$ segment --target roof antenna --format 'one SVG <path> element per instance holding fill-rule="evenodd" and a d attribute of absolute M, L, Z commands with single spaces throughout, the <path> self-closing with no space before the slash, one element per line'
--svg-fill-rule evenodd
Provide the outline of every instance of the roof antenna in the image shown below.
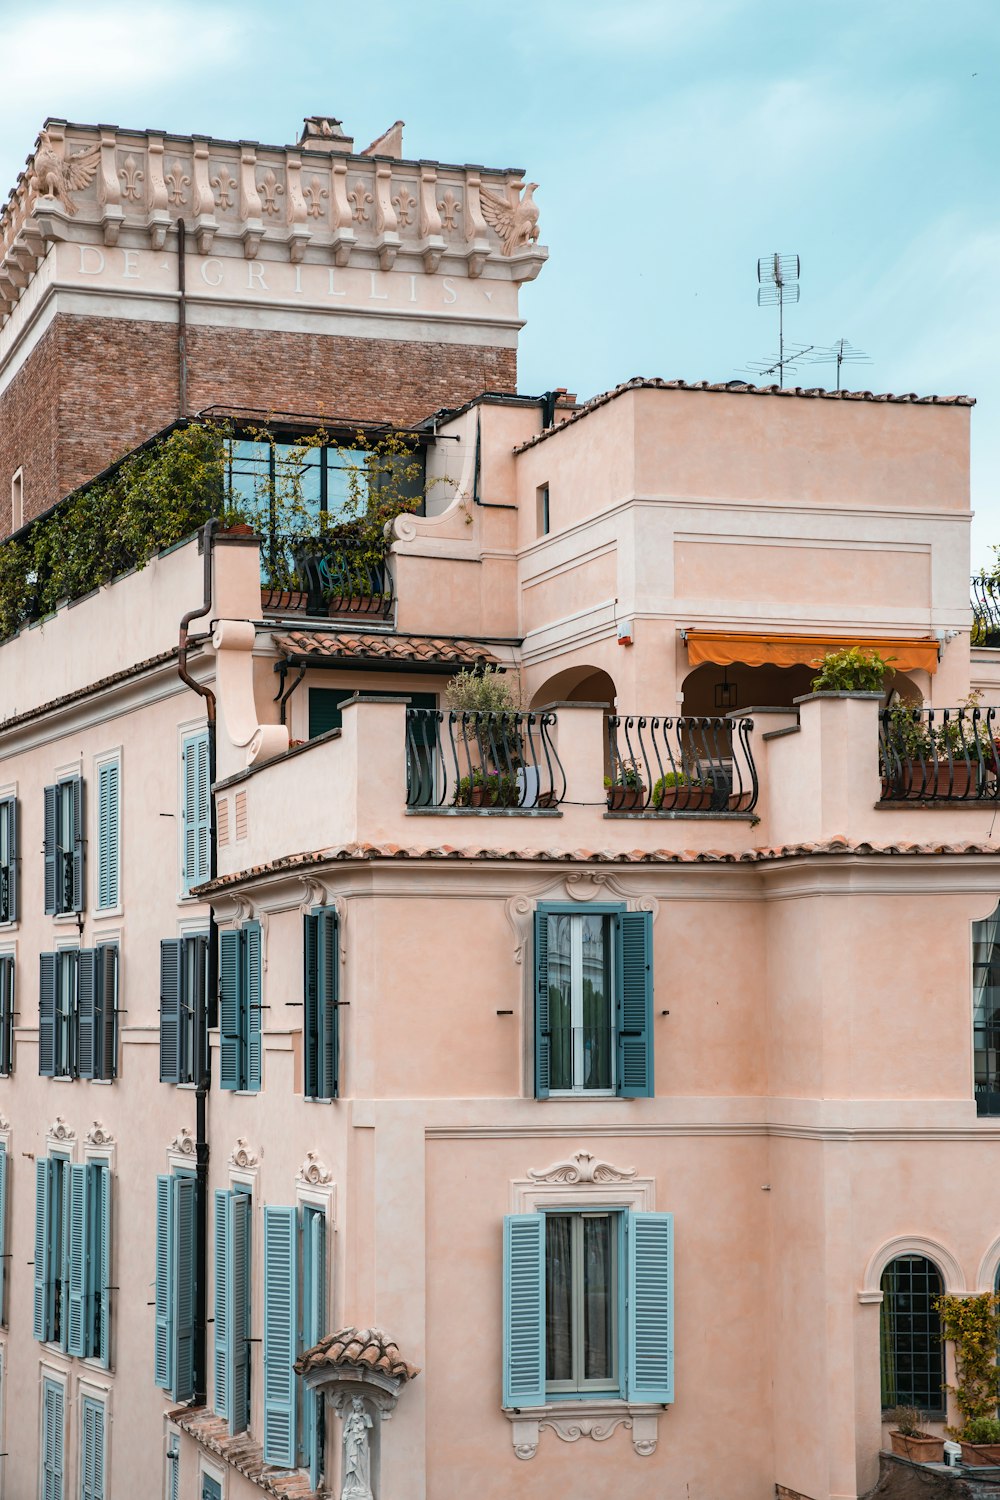
<path fill-rule="evenodd" d="M 844 364 L 872 364 L 871 359 L 864 351 L 854 347 L 845 339 L 841 338 L 830 348 L 816 347 L 809 351 L 807 362 L 814 364 L 836 364 L 836 389 L 839 393 L 841 387 L 841 369 Z"/>
<path fill-rule="evenodd" d="M 776 252 L 770 255 L 759 258 L 757 264 L 758 291 L 757 297 L 758 306 L 778 305 L 779 318 L 779 354 L 774 366 L 778 370 L 779 384 L 783 386 L 786 363 L 792 366 L 793 358 L 786 360 L 783 327 L 783 312 L 786 301 L 789 305 L 798 304 L 800 297 L 799 279 L 800 273 L 800 257 L 796 254 L 783 255 Z"/>

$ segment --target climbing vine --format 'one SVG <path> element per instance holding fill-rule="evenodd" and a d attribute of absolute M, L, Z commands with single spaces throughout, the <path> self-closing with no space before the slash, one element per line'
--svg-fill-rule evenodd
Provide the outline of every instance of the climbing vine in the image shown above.
<path fill-rule="evenodd" d="M 954 1395 L 963 1420 L 961 1428 L 948 1430 L 958 1437 L 969 1422 L 979 1418 L 995 1418 L 1000 1400 L 1000 1367 L 997 1362 L 1000 1345 L 1000 1295 L 988 1292 L 968 1297 L 944 1294 L 935 1299 L 935 1306 L 941 1319 L 942 1337 L 955 1345 L 957 1385 L 945 1387 Z"/>

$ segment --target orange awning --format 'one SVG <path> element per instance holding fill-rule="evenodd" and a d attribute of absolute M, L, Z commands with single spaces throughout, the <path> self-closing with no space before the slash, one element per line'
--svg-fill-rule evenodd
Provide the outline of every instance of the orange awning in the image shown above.
<path fill-rule="evenodd" d="M 689 663 L 692 667 L 706 662 L 722 666 L 739 663 L 751 666 L 774 665 L 780 666 L 815 665 L 826 653 L 854 646 L 878 652 L 898 671 L 918 669 L 934 674 L 938 664 L 938 643 L 934 638 L 840 636 L 739 632 L 691 628 L 686 633 Z"/>

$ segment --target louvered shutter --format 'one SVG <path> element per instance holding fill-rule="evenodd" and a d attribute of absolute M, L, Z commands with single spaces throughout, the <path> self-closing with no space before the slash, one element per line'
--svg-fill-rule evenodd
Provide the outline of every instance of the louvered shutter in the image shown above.
<path fill-rule="evenodd" d="M 98 1046 L 96 1077 L 106 1080 L 113 1080 L 117 1074 L 117 1021 L 119 952 L 117 944 L 102 944 L 96 951 L 95 975 L 98 1006 L 96 1035 Z"/>
<path fill-rule="evenodd" d="M 319 1015 L 319 1051 L 321 1096 L 325 1098 L 337 1098 L 339 1093 L 339 966 L 338 917 L 335 910 L 326 910 L 320 916 L 318 985 Z"/>
<path fill-rule="evenodd" d="M 618 1066 L 617 1093 L 623 1097 L 651 1097 L 654 1092 L 653 1047 L 652 914 L 648 912 L 622 912 L 616 917 L 618 986 L 617 1018 Z"/>
<path fill-rule="evenodd" d="M 81 1415 L 81 1500 L 105 1500 L 105 1409 L 102 1403 L 90 1397 L 83 1397 Z"/>
<path fill-rule="evenodd" d="M 235 1090 L 241 1087 L 241 1018 L 243 995 L 241 955 L 241 933 L 236 929 L 222 931 L 219 936 L 221 1075 L 220 1082 L 222 1089 Z"/>
<path fill-rule="evenodd" d="M 57 875 L 58 857 L 57 841 L 59 788 L 55 785 L 44 787 L 44 914 L 55 914 L 60 909 L 57 905 L 59 882 Z"/>
<path fill-rule="evenodd" d="M 78 967 L 77 990 L 77 1041 L 76 1045 L 77 1075 L 84 1079 L 92 1079 L 99 1076 L 99 1007 L 100 965 L 97 949 L 82 949 L 76 956 Z"/>
<path fill-rule="evenodd" d="M 627 1218 L 628 1258 L 627 1335 L 627 1398 L 633 1402 L 668 1403 L 673 1402 L 673 1226 L 672 1215 L 664 1213 L 629 1212 Z"/>
<path fill-rule="evenodd" d="M 182 809 L 183 865 L 183 882 L 185 893 L 208 877 L 209 869 L 209 818 L 210 810 L 209 747 L 208 730 L 184 738 L 182 750 L 183 803 Z"/>
<path fill-rule="evenodd" d="M 197 861 L 197 881 L 207 880 L 209 873 L 210 804 L 211 795 L 209 757 L 209 734 L 207 729 L 198 737 L 196 758 L 197 770 L 196 837 Z"/>
<path fill-rule="evenodd" d="M 72 910 L 80 912 L 84 909 L 84 786 L 80 777 L 63 784 L 63 795 L 71 798 L 72 854 Z"/>
<path fill-rule="evenodd" d="M 64 1476 L 63 1452 L 64 1440 L 64 1388 L 55 1381 L 43 1379 L 42 1465 L 42 1500 L 64 1500 L 63 1480 Z"/>
<path fill-rule="evenodd" d="M 0 920 L 14 922 L 18 917 L 18 877 L 19 871 L 18 848 L 18 803 L 16 798 L 10 798 L 0 804 L 0 879 L 4 886 L 3 897 L 0 901 Z"/>
<path fill-rule="evenodd" d="M 503 1296 L 503 1404 L 504 1408 L 540 1406 L 545 1403 L 545 1223 L 543 1213 L 504 1216 L 503 1268 L 504 1277 Z"/>
<path fill-rule="evenodd" d="M 214 1408 L 217 1415 L 228 1418 L 231 1410 L 230 1375 L 231 1368 L 229 1311 L 230 1283 L 228 1246 L 231 1198 L 229 1192 L 216 1189 L 214 1203 Z"/>
<path fill-rule="evenodd" d="M 156 1208 L 155 1328 L 154 1355 L 154 1382 L 157 1387 L 170 1391 L 173 1385 L 171 1358 L 173 1347 L 173 1324 L 174 1306 L 172 1264 L 174 1202 L 172 1195 L 172 1179 L 168 1174 L 157 1175 Z"/>
<path fill-rule="evenodd" d="M 4 1297 L 6 1277 L 6 1246 L 8 1239 L 7 1219 L 8 1181 L 8 1160 L 6 1143 L 0 1140 L 0 1323 L 6 1322 Z"/>
<path fill-rule="evenodd" d="M 195 1220 L 197 1185 L 193 1177 L 178 1175 L 173 1178 L 173 1243 L 172 1247 L 174 1340 L 173 1357 L 173 1397 L 178 1402 L 190 1400 L 194 1392 L 195 1258 Z"/>
<path fill-rule="evenodd" d="M 534 913 L 534 981 L 535 999 L 534 1006 L 535 1058 L 535 1097 L 539 1099 L 548 1098 L 550 1088 L 551 1058 L 550 1010 L 548 968 L 548 913 L 543 907 Z"/>
<path fill-rule="evenodd" d="M 245 1011 L 247 1074 L 244 1086 L 249 1090 L 259 1090 L 261 1085 L 262 1005 L 262 969 L 261 928 L 258 922 L 248 922 L 243 927 L 245 970 Z"/>
<path fill-rule="evenodd" d="M 322 1210 L 307 1207 L 304 1211 L 303 1234 L 303 1273 L 300 1347 L 303 1352 L 315 1346 L 326 1332 L 326 1220 Z M 301 1463 L 308 1467 L 312 1489 L 319 1489 L 322 1451 L 323 1401 L 319 1393 L 304 1387 L 301 1391 L 302 1412 Z"/>
<path fill-rule="evenodd" d="M 50 1258 L 50 1244 L 49 1221 L 51 1200 L 52 1162 L 47 1158 L 38 1158 L 36 1162 L 36 1187 L 34 1260 L 33 1337 L 42 1343 L 48 1339 L 51 1321 L 52 1268 Z"/>
<path fill-rule="evenodd" d="M 12 1070 L 13 1056 L 14 966 L 14 959 L 12 955 L 1 955 L 0 960 L 0 1076 L 9 1076 Z"/>
<path fill-rule="evenodd" d="M 183 947 L 182 939 L 160 940 L 160 1081 L 174 1084 L 184 1081 L 181 1056 L 181 998 Z"/>
<path fill-rule="evenodd" d="M 320 915 L 308 913 L 304 918 L 303 1040 L 303 1090 L 305 1098 L 316 1098 L 320 1096 L 319 1070 L 319 937 Z"/>
<path fill-rule="evenodd" d="M 41 953 L 40 957 L 39 992 L 38 1070 L 40 1076 L 51 1077 L 55 1075 L 55 1027 L 57 960 L 55 953 Z"/>
<path fill-rule="evenodd" d="M 120 813 L 120 771 L 118 762 L 107 762 L 100 765 L 98 771 L 98 908 L 113 909 L 119 905 Z"/>
<path fill-rule="evenodd" d="M 249 1419 L 249 1322 L 250 1302 L 249 1269 L 250 1200 L 248 1196 L 237 1191 L 231 1195 L 229 1221 L 229 1314 L 231 1375 L 229 1421 L 230 1432 L 235 1433 L 246 1429 Z"/>
<path fill-rule="evenodd" d="M 297 1278 L 297 1210 L 293 1207 L 265 1206 L 264 1211 L 264 1311 L 263 1356 L 264 1418 L 263 1449 L 265 1463 L 287 1468 L 295 1467 L 296 1401 L 296 1377 L 292 1367 L 296 1357 Z"/>
<path fill-rule="evenodd" d="M 110 1164 L 91 1164 L 94 1201 L 99 1205 L 97 1246 L 95 1256 L 96 1276 L 93 1289 L 99 1312 L 99 1337 L 97 1345 L 92 1351 L 105 1367 L 110 1367 L 111 1300 L 112 1286 L 111 1266 L 112 1230 L 112 1177 Z"/>
<path fill-rule="evenodd" d="M 84 1357 L 91 1353 L 89 1330 L 92 1323 L 89 1294 L 91 1283 L 89 1214 L 90 1208 L 89 1182 L 90 1174 L 89 1164 L 70 1164 L 69 1177 L 68 1311 L 68 1323 L 66 1333 L 66 1345 L 69 1354 Z"/>

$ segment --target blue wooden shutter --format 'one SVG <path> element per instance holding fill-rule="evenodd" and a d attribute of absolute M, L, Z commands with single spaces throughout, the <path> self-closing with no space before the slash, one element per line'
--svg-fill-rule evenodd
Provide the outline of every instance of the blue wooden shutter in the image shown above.
<path fill-rule="evenodd" d="M 112 1226 L 111 1213 L 112 1175 L 109 1163 L 93 1163 L 91 1167 L 91 1180 L 97 1232 L 94 1265 L 96 1272 L 93 1285 L 93 1294 L 97 1305 L 99 1338 L 92 1352 L 106 1368 L 110 1366 L 111 1298 L 112 1289 L 111 1262 L 111 1236 Z"/>
<path fill-rule="evenodd" d="M 241 1087 L 242 1057 L 241 1028 L 240 1024 L 243 992 L 241 954 L 242 945 L 240 930 L 223 930 L 219 936 L 221 1073 L 220 1084 L 223 1089 L 234 1090 Z"/>
<path fill-rule="evenodd" d="M 534 1407 L 545 1403 L 545 1222 L 543 1213 L 505 1215 L 504 1222 L 503 1265 L 504 1274 L 503 1301 L 504 1344 L 503 1351 L 503 1407 Z"/>
<path fill-rule="evenodd" d="M 627 1398 L 633 1402 L 668 1403 L 673 1401 L 673 1217 L 665 1213 L 629 1212 L 627 1216 L 628 1264 L 627 1327 Z"/>
<path fill-rule="evenodd" d="M 179 1500 L 179 1436 L 175 1433 L 171 1433 L 168 1438 L 168 1443 L 166 1456 L 168 1465 L 167 1500 Z"/>
<path fill-rule="evenodd" d="M 0 1076 L 11 1076 L 13 1060 L 13 1016 L 15 999 L 14 980 L 15 971 L 13 955 L 0 955 Z"/>
<path fill-rule="evenodd" d="M 217 1415 L 228 1418 L 231 1408 L 231 1367 L 229 1310 L 230 1284 L 228 1247 L 231 1195 L 222 1189 L 215 1191 L 214 1210 L 214 1408 Z"/>
<path fill-rule="evenodd" d="M 654 1092 L 653 1041 L 652 914 L 648 912 L 621 912 L 616 919 L 618 972 L 617 1028 L 618 1058 L 617 1093 L 623 1097 L 651 1097 Z"/>
<path fill-rule="evenodd" d="M 44 787 L 44 914 L 56 914 L 60 909 L 57 901 L 60 890 L 60 881 L 57 870 L 59 864 L 58 855 L 58 812 L 59 790 L 56 785 Z"/>
<path fill-rule="evenodd" d="M 100 764 L 98 771 L 98 908 L 103 909 L 116 908 L 119 903 L 120 814 L 120 766 L 116 761 Z"/>
<path fill-rule="evenodd" d="M 172 1393 L 177 1402 L 190 1400 L 194 1392 L 195 1259 L 196 1209 L 197 1182 L 193 1177 L 178 1175 L 173 1178 L 173 1239 L 171 1260 L 173 1275 L 172 1297 L 173 1307 Z"/>
<path fill-rule="evenodd" d="M 84 1357 L 92 1352 L 88 1335 L 91 1320 L 88 1294 L 91 1286 L 89 1213 L 89 1164 L 70 1164 L 69 1179 L 68 1303 L 68 1326 L 65 1333 L 68 1354 Z"/>
<path fill-rule="evenodd" d="M 245 971 L 245 996 L 246 1078 L 244 1087 L 250 1090 L 259 1090 L 261 1085 L 262 1005 L 262 969 L 261 928 L 258 922 L 248 922 L 243 928 Z"/>
<path fill-rule="evenodd" d="M 296 1358 L 297 1282 L 297 1210 L 293 1207 L 264 1206 L 264 1307 L 263 1362 L 264 1412 L 263 1450 L 265 1463 L 287 1468 L 295 1467 L 296 1405 L 296 1377 L 292 1367 Z"/>
<path fill-rule="evenodd" d="M 185 892 L 207 878 L 209 870 L 209 825 L 210 803 L 208 730 L 204 729 L 184 739 L 182 749 L 183 804 L 182 808 L 183 866 L 183 884 Z"/>
<path fill-rule="evenodd" d="M 98 1071 L 99 1053 L 98 997 L 99 983 L 97 950 L 83 948 L 76 957 L 78 968 L 77 993 L 77 1038 L 76 1045 L 77 1075 L 85 1080 L 100 1076 Z"/>
<path fill-rule="evenodd" d="M 52 1164 L 49 1158 L 38 1158 L 36 1162 L 36 1186 L 34 1263 L 33 1338 L 43 1342 L 49 1338 L 53 1270 L 50 1259 L 50 1239 L 49 1225 L 52 1173 Z"/>
<path fill-rule="evenodd" d="M 45 1377 L 43 1381 L 42 1463 L 42 1500 L 64 1500 L 63 1480 L 64 1476 L 64 1393 L 62 1385 Z"/>
<path fill-rule="evenodd" d="M 154 1382 L 160 1389 L 171 1390 L 173 1383 L 171 1356 L 173 1348 L 173 1324 L 174 1306 L 171 1255 L 173 1244 L 173 1219 L 174 1205 L 171 1188 L 172 1180 L 168 1174 L 157 1175 L 156 1208 L 155 1326 L 154 1355 Z"/>
<path fill-rule="evenodd" d="M 300 1352 L 313 1348 L 326 1333 L 326 1219 L 322 1209 L 310 1206 L 303 1210 L 302 1237 L 302 1271 Z M 300 1462 L 309 1469 L 311 1487 L 319 1490 L 322 1459 L 323 1400 L 318 1392 L 303 1388 L 301 1392 L 302 1408 Z"/>
<path fill-rule="evenodd" d="M 81 1407 L 81 1500 L 105 1500 L 105 1409 L 103 1403 L 91 1397 L 83 1396 Z"/>
<path fill-rule="evenodd" d="M 339 1093 L 339 963 L 338 918 L 336 911 L 331 909 L 323 912 L 320 918 L 318 969 L 319 1031 L 318 1036 L 321 1098 L 337 1098 Z"/>
<path fill-rule="evenodd" d="M 535 1097 L 539 1099 L 548 1098 L 550 1086 L 551 1047 L 548 966 L 548 911 L 540 907 L 534 914 L 534 988 L 535 992 L 534 1013 L 535 1051 Z"/>
<path fill-rule="evenodd" d="M 6 1247 L 8 1239 L 7 1222 L 7 1200 L 8 1160 L 6 1143 L 0 1140 L 0 1323 L 6 1322 L 4 1297 L 6 1277 Z"/>
<path fill-rule="evenodd" d="M 57 963 L 55 953 L 41 953 L 40 958 L 39 999 L 39 1036 L 38 1045 L 39 1075 L 50 1077 L 55 1076 L 55 1024 Z"/>
<path fill-rule="evenodd" d="M 97 1028 L 98 1055 L 96 1076 L 105 1080 L 113 1080 L 117 1074 L 117 1039 L 119 952 L 117 944 L 107 942 L 96 949 L 95 975 L 96 981 L 95 995 L 98 1003 Z"/>
<path fill-rule="evenodd" d="M 249 1395 L 250 1233 L 250 1198 L 245 1194 L 235 1190 L 231 1195 L 229 1218 L 229 1338 L 231 1379 L 230 1392 L 229 1427 L 231 1434 L 244 1430 L 249 1423 Z"/>
<path fill-rule="evenodd" d="M 82 911 L 84 907 L 84 783 L 79 777 L 63 784 L 63 795 L 71 798 L 72 856 L 72 911 Z"/>
<path fill-rule="evenodd" d="M 319 1063 L 319 937 L 320 915 L 307 913 L 304 918 L 303 1040 L 303 1091 L 306 1098 L 320 1098 Z"/>

